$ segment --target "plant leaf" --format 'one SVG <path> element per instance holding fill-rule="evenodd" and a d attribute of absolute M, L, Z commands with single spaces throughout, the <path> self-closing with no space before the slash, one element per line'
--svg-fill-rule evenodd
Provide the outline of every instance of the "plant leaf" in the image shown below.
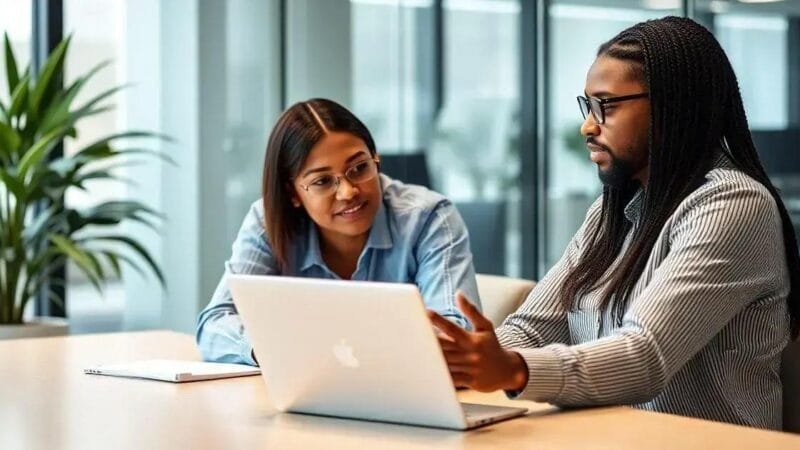
<path fill-rule="evenodd" d="M 9 37 L 7 32 L 4 32 L 4 43 L 6 70 L 8 93 L 14 92 L 19 82 L 19 75 L 15 57 L 11 46 Z"/>
<path fill-rule="evenodd" d="M 0 158 L 7 158 L 10 160 L 12 155 L 17 151 L 21 142 L 21 138 L 15 130 L 4 122 L 0 122 Z"/>
<path fill-rule="evenodd" d="M 115 155 L 130 155 L 143 154 L 156 157 L 174 166 L 177 166 L 177 162 L 170 156 L 164 152 L 147 149 L 129 148 L 115 151 Z"/>
<path fill-rule="evenodd" d="M 98 103 L 113 95 L 119 91 L 128 87 L 125 83 L 124 85 L 116 86 L 105 91 L 88 101 L 81 107 L 71 113 L 75 117 L 83 117 L 95 114 L 99 111 L 105 111 L 111 107 L 105 106 L 107 107 L 94 108 Z"/>
<path fill-rule="evenodd" d="M 26 198 L 26 190 L 24 185 L 20 179 L 12 174 L 8 170 L 4 168 L 0 168 L 0 179 L 9 191 L 16 197 L 17 201 L 24 202 Z"/>
<path fill-rule="evenodd" d="M 70 36 L 61 41 L 49 55 L 36 79 L 35 86 L 31 95 L 31 100 L 29 113 L 33 117 L 37 117 L 40 111 L 45 111 L 49 105 L 46 104 L 50 99 L 61 87 L 63 75 L 63 67 L 67 50 L 72 37 Z"/>
<path fill-rule="evenodd" d="M 122 278 L 122 274 L 121 267 L 119 262 L 120 258 L 114 252 L 107 250 L 103 250 L 99 253 L 105 256 L 114 273 L 117 278 Z"/>
<path fill-rule="evenodd" d="M 23 241 L 24 245 L 27 246 L 35 245 L 43 240 L 45 236 L 44 233 L 48 231 L 48 226 L 51 221 L 55 219 L 56 208 L 52 206 L 38 213 L 31 223 L 26 226 L 22 233 Z"/>
<path fill-rule="evenodd" d="M 10 123 L 10 118 L 8 114 L 8 110 L 5 106 L 1 100 L 0 103 L 0 122 L 6 123 Z"/>
<path fill-rule="evenodd" d="M 59 251 L 74 262 L 86 275 L 97 291 L 102 293 L 102 285 L 103 279 L 99 268 L 95 265 L 97 261 L 91 257 L 84 251 L 77 246 L 75 242 L 68 238 L 57 234 L 50 234 L 49 239 Z"/>
<path fill-rule="evenodd" d="M 27 103 L 29 92 L 29 87 L 30 75 L 26 70 L 26 72 L 13 91 L 11 91 L 11 104 L 8 111 L 9 118 L 14 117 L 18 117 L 22 114 Z"/>
<path fill-rule="evenodd" d="M 91 260 L 93 268 L 94 268 L 100 280 L 105 280 L 106 276 L 101 264 L 98 258 L 90 251 L 85 251 L 86 256 Z"/>
<path fill-rule="evenodd" d="M 119 260 L 124 262 L 140 275 L 144 278 L 146 275 L 142 268 L 137 264 L 135 260 L 124 254 L 119 253 L 109 250 L 105 250 L 101 252 L 112 254 Z"/>
<path fill-rule="evenodd" d="M 101 70 L 110 64 L 110 60 L 106 60 L 97 65 L 89 71 L 86 75 L 79 78 L 65 90 L 58 93 L 50 106 L 43 116 L 40 122 L 40 134 L 45 134 L 55 127 L 62 124 L 72 118 L 72 123 L 85 116 L 77 117 L 70 117 L 70 108 L 74 100 L 81 90 L 92 77 Z"/>
<path fill-rule="evenodd" d="M 83 238 L 79 240 L 80 242 L 99 241 L 106 241 L 119 242 L 124 244 L 134 251 L 137 255 L 144 259 L 151 270 L 157 277 L 162 285 L 162 286 L 166 287 L 166 283 L 163 274 L 153 258 L 145 248 L 137 241 L 127 236 L 121 235 L 100 235 Z"/>
<path fill-rule="evenodd" d="M 61 128 L 52 131 L 37 141 L 24 155 L 19 164 L 19 173 L 20 179 L 24 180 L 27 173 L 32 167 L 39 164 L 47 153 L 60 141 L 63 136 L 65 129 Z"/>

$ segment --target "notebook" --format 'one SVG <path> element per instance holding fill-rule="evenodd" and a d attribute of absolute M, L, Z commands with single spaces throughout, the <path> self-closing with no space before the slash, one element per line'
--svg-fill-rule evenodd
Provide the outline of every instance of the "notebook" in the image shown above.
<path fill-rule="evenodd" d="M 245 365 L 178 360 L 145 360 L 125 363 L 105 365 L 101 365 L 84 369 L 84 373 L 88 374 L 150 379 L 177 383 L 225 378 L 257 375 L 261 373 L 260 368 Z"/>

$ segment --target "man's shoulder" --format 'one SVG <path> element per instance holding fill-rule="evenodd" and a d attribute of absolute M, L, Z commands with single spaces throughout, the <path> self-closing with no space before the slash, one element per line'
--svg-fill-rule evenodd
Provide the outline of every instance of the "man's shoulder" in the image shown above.
<path fill-rule="evenodd" d="M 711 170 L 706 176 L 706 182 L 687 197 L 687 200 L 694 200 L 694 203 L 716 199 L 722 201 L 739 201 L 756 198 L 767 200 L 774 204 L 774 200 L 768 189 L 760 182 L 740 170 L 730 167 L 722 167 Z"/>
<path fill-rule="evenodd" d="M 740 170 L 729 167 L 712 169 L 706 176 L 706 181 L 682 201 L 675 212 L 675 216 L 686 215 L 693 211 L 700 209 L 712 211 L 722 211 L 739 216 L 754 215 L 775 218 L 779 215 L 776 202 L 769 190 L 761 183 Z"/>

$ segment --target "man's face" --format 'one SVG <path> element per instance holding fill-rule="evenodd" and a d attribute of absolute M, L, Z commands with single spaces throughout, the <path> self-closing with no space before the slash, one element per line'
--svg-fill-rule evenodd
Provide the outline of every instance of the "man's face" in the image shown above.
<path fill-rule="evenodd" d="M 604 104 L 604 123 L 600 124 L 592 114 L 588 114 L 580 129 L 581 133 L 586 139 L 591 161 L 597 164 L 599 178 L 605 185 L 620 186 L 633 179 L 646 186 L 649 174 L 648 162 L 649 158 L 648 137 L 650 124 L 650 102 L 646 97 Z M 648 92 L 644 81 L 631 67 L 631 62 L 600 55 L 595 61 L 587 74 L 585 89 L 585 96 L 603 99 L 632 95 Z"/>

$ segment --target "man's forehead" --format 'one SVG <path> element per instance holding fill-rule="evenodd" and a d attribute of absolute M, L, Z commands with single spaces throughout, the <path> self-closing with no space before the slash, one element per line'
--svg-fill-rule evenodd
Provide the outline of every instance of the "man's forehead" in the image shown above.
<path fill-rule="evenodd" d="M 586 93 L 590 95 L 600 92 L 615 95 L 629 94 L 633 90 L 639 89 L 643 90 L 644 84 L 633 62 L 605 56 L 600 56 L 594 62 L 587 73 L 586 86 Z"/>

